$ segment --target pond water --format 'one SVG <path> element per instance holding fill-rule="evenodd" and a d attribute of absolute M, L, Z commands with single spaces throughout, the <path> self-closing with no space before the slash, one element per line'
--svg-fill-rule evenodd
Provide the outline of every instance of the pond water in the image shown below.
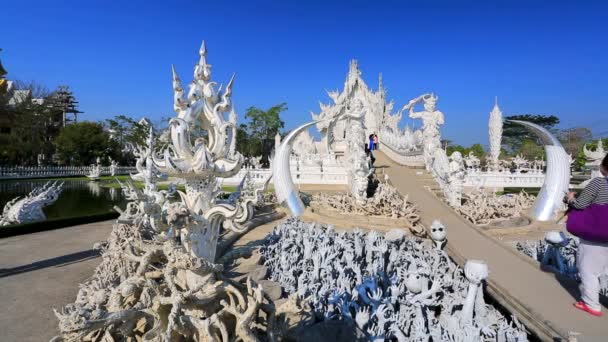
<path fill-rule="evenodd" d="M 69 179 L 70 178 L 58 181 L 64 183 L 62 192 L 56 202 L 49 206 L 42 208 L 48 219 L 86 216 L 111 212 L 114 204 L 124 209 L 126 202 L 122 193 L 121 189 L 103 187 L 104 181 L 95 182 L 87 180 Z M 0 182 L 0 214 L 6 203 L 17 196 L 22 197 L 26 195 L 36 187 L 44 185 L 47 181 L 43 180 L 17 180 L 13 181 L 4 181 Z"/>

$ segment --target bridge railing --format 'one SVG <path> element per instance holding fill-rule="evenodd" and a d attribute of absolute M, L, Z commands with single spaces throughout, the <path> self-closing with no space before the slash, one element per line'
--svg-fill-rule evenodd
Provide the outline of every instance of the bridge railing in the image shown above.
<path fill-rule="evenodd" d="M 94 166 L 53 166 L 31 167 L 24 167 L 16 166 L 14 167 L 0 166 L 0 179 L 15 179 L 38 178 L 55 178 L 79 176 L 87 176 L 91 171 Z M 115 175 L 122 175 L 132 173 L 138 173 L 135 167 L 118 166 L 115 169 Z M 111 175 L 111 166 L 102 166 L 102 175 Z"/>

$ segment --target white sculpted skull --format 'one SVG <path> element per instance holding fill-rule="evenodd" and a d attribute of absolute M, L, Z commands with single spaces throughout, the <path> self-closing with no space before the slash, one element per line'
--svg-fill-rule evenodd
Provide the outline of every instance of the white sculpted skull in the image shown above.
<path fill-rule="evenodd" d="M 444 225 L 438 220 L 434 220 L 431 225 L 431 232 L 430 234 L 433 241 L 443 241 L 446 239 L 447 233 Z"/>
<path fill-rule="evenodd" d="M 405 285 L 406 285 L 407 290 L 411 292 L 412 293 L 417 294 L 422 292 L 423 288 L 424 277 L 417 273 L 410 273 L 407 277 Z"/>

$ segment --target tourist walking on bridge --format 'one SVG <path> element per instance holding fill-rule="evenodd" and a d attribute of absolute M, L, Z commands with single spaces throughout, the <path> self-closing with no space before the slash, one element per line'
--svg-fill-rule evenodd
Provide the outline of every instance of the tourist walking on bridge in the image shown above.
<path fill-rule="evenodd" d="M 602 316 L 599 294 L 600 287 L 599 277 L 608 267 L 608 155 L 606 155 L 600 166 L 600 171 L 603 176 L 592 179 L 579 196 L 575 198 L 575 192 L 570 192 L 567 196 L 568 203 L 573 212 L 569 213 L 568 224 L 568 230 L 580 239 L 577 258 L 577 265 L 581 281 L 580 288 L 582 300 L 575 303 L 575 307 L 596 316 Z"/>

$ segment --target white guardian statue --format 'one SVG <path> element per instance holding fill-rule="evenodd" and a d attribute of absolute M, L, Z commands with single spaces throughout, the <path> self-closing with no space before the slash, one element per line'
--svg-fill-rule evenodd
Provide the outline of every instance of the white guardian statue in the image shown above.
<path fill-rule="evenodd" d="M 436 109 L 436 104 L 439 97 L 432 94 L 426 94 L 410 101 L 405 107 L 409 107 L 409 117 L 413 119 L 422 119 L 423 123 L 422 131 L 423 149 L 425 163 L 428 171 L 430 170 L 435 149 L 441 148 L 441 138 L 439 126 L 444 124 L 444 114 Z M 414 112 L 414 105 L 421 102 L 424 102 L 424 110 L 419 112 Z"/>

